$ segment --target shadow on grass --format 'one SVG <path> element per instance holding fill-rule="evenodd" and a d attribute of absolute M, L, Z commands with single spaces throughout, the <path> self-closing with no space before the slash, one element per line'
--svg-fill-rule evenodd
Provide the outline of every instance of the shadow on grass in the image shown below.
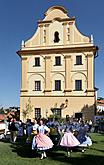
<path fill-rule="evenodd" d="M 97 144 L 99 142 L 92 140 L 93 145 L 94 143 Z"/>
<path fill-rule="evenodd" d="M 16 152 L 19 156 L 26 158 L 30 158 L 39 157 L 39 153 L 35 151 L 34 152 L 31 148 L 31 144 L 27 144 L 26 142 L 26 138 L 22 139 L 20 139 L 15 143 L 13 144 L 11 143 L 12 152 Z"/>
<path fill-rule="evenodd" d="M 9 143 L 10 143 L 10 140 L 8 139 L 0 139 L 0 142 Z"/>
<path fill-rule="evenodd" d="M 57 161 L 62 163 L 62 162 L 66 164 L 77 165 L 103 165 L 104 163 L 104 157 L 102 156 L 88 155 L 84 154 L 80 157 L 69 157 L 69 158 L 64 156 L 60 154 L 54 154 L 56 155 L 52 154 L 50 158 L 53 160 Z"/>
<path fill-rule="evenodd" d="M 36 156 L 36 154 L 32 151 L 30 146 L 26 144 L 21 144 L 23 145 L 17 144 L 11 144 L 12 152 L 16 152 L 19 156 L 28 158 L 32 158 Z"/>
<path fill-rule="evenodd" d="M 40 157 L 40 155 L 41 151 L 33 150 L 31 148 L 32 145 L 30 144 L 26 144 L 26 142 L 22 140 L 13 144 L 11 144 L 12 152 L 16 152 L 19 156 L 29 158 L 35 158 Z M 59 151 L 62 152 L 64 151 L 61 147 L 57 146 L 55 146 L 51 149 L 46 151 L 48 156 L 49 156 L 50 158 L 51 154 L 59 156 L 59 155 L 63 155 L 64 157 L 64 153 L 58 153 Z"/>

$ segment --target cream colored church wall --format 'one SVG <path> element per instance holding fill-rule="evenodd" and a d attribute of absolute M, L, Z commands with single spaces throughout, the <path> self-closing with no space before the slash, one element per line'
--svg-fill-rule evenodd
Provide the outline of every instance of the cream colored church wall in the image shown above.
<path fill-rule="evenodd" d="M 72 94 L 75 95 L 80 95 L 78 96 L 83 95 L 85 96 L 86 95 L 87 83 L 87 78 L 85 74 L 77 71 L 76 72 L 72 74 L 71 78 L 72 86 Z M 82 80 L 82 91 L 76 91 L 75 88 L 75 80 Z"/>
<path fill-rule="evenodd" d="M 64 54 L 52 54 L 51 56 L 52 68 L 52 72 L 65 72 L 65 63 Z M 56 57 L 59 56 L 61 57 L 61 65 L 60 66 L 56 66 L 55 63 L 55 57 Z"/>
<path fill-rule="evenodd" d="M 44 56 L 39 54 L 40 55 L 34 55 L 36 56 L 32 55 L 28 58 L 28 72 L 39 72 L 37 73 L 45 72 L 45 65 L 44 60 Z M 36 58 L 39 57 L 40 59 L 40 66 L 38 67 L 35 66 L 35 58 Z"/>
<path fill-rule="evenodd" d="M 79 71 L 83 71 L 81 72 L 86 71 L 87 71 L 87 60 L 86 53 L 73 53 L 71 57 L 72 63 L 72 71 L 76 70 Z M 82 58 L 82 65 L 76 65 L 76 56 L 80 56 L 81 54 Z"/>
<path fill-rule="evenodd" d="M 53 108 L 57 106 L 59 108 L 62 103 L 65 103 L 66 98 L 68 101 L 67 107 L 64 109 L 62 109 L 62 117 L 66 118 L 66 115 L 69 115 L 70 117 L 74 115 L 76 114 L 74 113 L 82 112 L 82 109 L 83 111 L 86 106 L 88 111 L 89 111 L 88 108 L 91 110 L 90 116 L 88 117 L 85 113 L 85 116 L 83 112 L 83 115 L 85 118 L 92 118 L 94 111 L 93 107 L 94 103 L 94 98 L 92 97 L 50 97 L 52 96 L 48 97 L 43 97 L 39 96 L 41 97 L 31 97 L 31 104 L 33 107 L 33 111 L 30 116 L 31 119 L 35 117 L 35 113 L 34 109 L 37 108 L 41 108 L 42 116 L 42 117 L 46 117 L 46 110 L 48 110 L 48 118 L 51 114 L 52 116 L 51 108 Z M 22 110 L 26 108 L 26 103 L 28 103 L 28 97 L 21 97 L 21 119 L 23 119 L 22 112 Z"/>
<path fill-rule="evenodd" d="M 35 46 L 39 46 L 40 44 L 40 40 L 39 27 L 38 27 L 34 35 L 29 39 L 25 42 L 25 47 L 33 47 L 35 44 Z"/>
<path fill-rule="evenodd" d="M 35 55 L 37 56 L 33 56 L 29 57 L 28 68 L 28 85 L 29 91 L 28 89 L 28 94 L 39 94 L 44 95 L 43 92 L 45 88 L 45 58 L 44 60 L 45 55 Z M 84 65 L 75 65 L 76 61 L 76 53 L 72 54 L 71 55 L 71 87 L 72 91 L 71 94 L 76 95 L 86 95 L 87 83 L 87 61 L 86 57 L 84 53 L 77 53 L 77 55 L 82 55 L 82 64 Z M 65 83 L 65 62 L 64 55 L 60 54 L 53 54 L 51 56 L 51 63 L 50 65 L 52 66 L 51 71 L 49 74 L 51 79 L 49 80 L 51 83 L 52 91 L 52 95 L 57 95 L 59 94 L 64 95 Z M 62 86 L 61 84 L 62 90 L 63 91 L 54 91 L 54 81 L 56 80 L 62 80 Z M 39 81 L 41 81 L 42 89 L 42 91 L 37 92 L 32 90 L 34 90 L 34 83 L 36 80 Z M 75 91 L 75 80 L 82 80 L 82 90 L 84 91 Z M 61 57 L 62 65 L 60 66 L 55 66 L 55 56 L 59 56 L 60 55 Z M 35 57 L 40 57 L 40 63 L 41 63 L 40 67 L 34 67 Z M 89 78 L 91 77 L 90 75 Z M 48 73 L 48 70 L 47 71 Z"/>
<path fill-rule="evenodd" d="M 31 74 L 28 78 L 28 94 L 31 95 L 44 95 L 43 90 L 44 92 L 45 85 L 45 81 L 44 77 L 45 77 L 43 73 L 43 75 L 38 73 L 35 73 Z M 35 81 L 41 81 L 41 90 L 39 91 L 35 91 Z"/>
<path fill-rule="evenodd" d="M 64 95 L 65 83 L 65 78 L 64 74 L 57 72 L 59 73 L 53 73 L 52 76 L 52 80 L 51 78 L 52 84 L 52 95 L 57 95 L 55 96 L 60 95 Z M 55 91 L 55 80 L 61 80 L 61 91 Z"/>

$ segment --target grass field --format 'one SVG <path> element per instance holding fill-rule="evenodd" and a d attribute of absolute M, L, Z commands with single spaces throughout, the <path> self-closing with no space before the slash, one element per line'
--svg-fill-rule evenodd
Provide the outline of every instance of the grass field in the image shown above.
<path fill-rule="evenodd" d="M 104 165 L 104 134 L 100 134 L 92 133 L 91 136 L 93 141 L 93 145 L 83 153 L 79 150 L 75 151 L 73 151 L 70 158 L 67 158 L 66 155 L 66 151 L 61 148 L 57 149 L 54 148 L 50 151 L 47 152 L 48 158 L 41 160 L 40 161 L 39 155 L 31 151 L 31 146 L 28 145 L 23 142 L 22 143 L 18 142 L 16 144 L 12 144 L 6 141 L 0 141 L 0 165 Z"/>

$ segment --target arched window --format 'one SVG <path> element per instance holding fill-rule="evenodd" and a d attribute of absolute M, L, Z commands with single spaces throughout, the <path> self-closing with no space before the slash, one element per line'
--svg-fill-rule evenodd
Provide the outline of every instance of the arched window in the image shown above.
<path fill-rule="evenodd" d="M 59 33 L 56 31 L 54 34 L 54 42 L 56 43 L 60 41 L 59 37 Z"/>

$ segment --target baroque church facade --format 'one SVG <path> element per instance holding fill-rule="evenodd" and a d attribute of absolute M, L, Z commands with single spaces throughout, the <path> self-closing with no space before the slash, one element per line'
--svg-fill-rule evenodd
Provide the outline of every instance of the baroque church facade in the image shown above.
<path fill-rule="evenodd" d="M 32 110 L 29 115 L 30 119 L 41 116 L 46 118 L 53 114 L 65 118 L 67 114 L 71 117 L 76 115 L 74 114 L 82 114 L 85 119 L 92 119 L 94 115 L 95 105 L 95 100 L 94 77 L 94 59 L 96 55 L 97 49 L 93 42 L 93 36 L 89 37 L 84 35 L 80 33 L 76 26 L 76 21 L 75 17 L 70 18 L 67 11 L 64 7 L 60 6 L 54 6 L 48 9 L 43 20 L 39 20 L 37 29 L 34 35 L 30 39 L 26 41 L 22 41 L 21 48 L 17 53 L 20 56 L 22 65 L 22 78 L 21 83 L 20 106 L 20 117 L 23 121 L 23 109 L 25 112 L 29 98 L 31 101 Z"/>

